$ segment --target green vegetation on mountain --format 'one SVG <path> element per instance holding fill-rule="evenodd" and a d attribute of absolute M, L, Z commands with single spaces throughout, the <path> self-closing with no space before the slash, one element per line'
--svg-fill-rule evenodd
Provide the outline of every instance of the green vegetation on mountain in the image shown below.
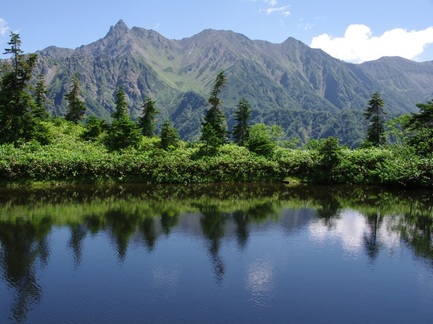
<path fill-rule="evenodd" d="M 145 134 L 140 130 L 139 124 L 151 130 L 156 112 L 156 103 L 147 96 L 142 107 L 147 119 L 146 123 L 138 123 L 131 118 L 130 102 L 122 84 L 114 92 L 114 105 L 110 123 L 91 115 L 84 124 L 80 123 L 80 113 L 77 118 L 59 117 L 42 118 L 41 105 L 47 104 L 47 100 L 41 100 L 44 88 L 41 84 L 33 91 L 31 77 L 37 56 L 12 53 L 13 59 L 2 66 L 0 93 L 4 95 L 0 103 L 1 120 L 0 147 L 0 179 L 3 183 L 54 182 L 115 182 L 182 183 L 266 181 L 296 181 L 331 184 L 372 184 L 420 187 L 433 187 L 433 149 L 431 132 L 433 121 L 433 102 L 417 104 L 420 112 L 393 119 L 386 128 L 383 119 L 385 103 L 378 92 L 374 92 L 365 111 L 365 117 L 372 120 L 369 130 L 364 135 L 364 141 L 373 144 L 354 149 L 342 144 L 340 139 L 329 135 L 323 139 L 308 139 L 305 145 L 299 144 L 297 139 L 287 140 L 286 131 L 281 125 L 250 122 L 248 101 L 242 99 L 232 117 L 239 123 L 233 129 L 241 129 L 244 142 L 239 142 L 239 133 L 235 133 L 236 144 L 229 141 L 220 94 L 231 84 L 224 71 L 217 73 L 208 101 L 210 108 L 203 112 L 204 120 L 201 131 L 201 140 L 187 142 L 179 139 L 177 130 L 166 117 L 160 136 Z M 80 112 L 87 111 L 87 106 L 80 100 L 78 77 L 74 75 L 72 90 L 64 97 L 64 101 L 79 102 Z M 10 43 L 17 44 L 18 35 L 12 34 Z M 391 140 L 385 147 L 385 137 Z M 194 98 L 195 94 L 191 91 L 188 95 Z"/>
<path fill-rule="evenodd" d="M 331 57 L 320 50 L 312 49 L 291 37 L 281 44 L 252 40 L 244 36 L 230 31 L 205 30 L 191 37 L 180 40 L 170 40 L 154 31 L 135 27 L 129 28 L 120 20 L 102 39 L 73 50 L 50 47 L 39 52 L 39 58 L 35 73 L 43 74 L 47 83 L 49 103 L 48 108 L 52 115 L 63 116 L 66 111 L 66 104 L 63 98 L 73 74 L 79 72 L 83 99 L 88 109 L 88 115 L 95 115 L 108 121 L 115 105 L 114 96 L 118 85 L 123 85 L 128 101 L 132 119 L 137 120 L 142 112 L 142 103 L 148 96 L 153 99 L 160 114 L 155 124 L 156 133 L 160 132 L 164 121 L 167 117 L 185 141 L 197 141 L 201 135 L 201 123 L 208 108 L 206 99 L 214 86 L 215 75 L 220 71 L 224 71 L 228 82 L 219 95 L 222 101 L 221 109 L 226 117 L 228 130 L 232 131 L 235 124 L 234 113 L 239 102 L 243 98 L 248 101 L 252 113 L 250 122 L 282 126 L 287 140 L 296 137 L 302 145 L 311 139 L 334 137 L 350 147 L 356 147 L 362 143 L 367 124 L 363 115 L 365 105 L 375 91 L 380 91 L 386 104 L 387 120 L 408 112 L 416 112 L 416 104 L 430 99 L 433 95 L 433 62 L 418 63 L 398 58 L 386 58 L 358 65 L 346 63 Z"/>

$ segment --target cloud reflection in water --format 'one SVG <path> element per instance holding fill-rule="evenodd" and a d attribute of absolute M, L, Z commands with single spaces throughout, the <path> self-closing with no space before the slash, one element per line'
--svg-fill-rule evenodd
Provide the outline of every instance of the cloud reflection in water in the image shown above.
<path fill-rule="evenodd" d="M 260 306 L 265 306 L 265 300 L 271 296 L 273 289 L 273 266 L 270 261 L 256 260 L 249 266 L 246 281 L 246 288 L 250 291 L 252 296 L 252 300 L 256 305 Z"/>
<path fill-rule="evenodd" d="M 377 228 L 374 228 L 365 216 L 353 210 L 348 209 L 341 212 L 337 218 L 333 218 L 330 223 L 323 219 L 317 219 L 312 222 L 309 227 L 309 231 L 310 235 L 314 241 L 322 243 L 326 241 L 339 242 L 346 252 L 352 255 L 360 255 L 363 251 L 366 239 L 373 235 L 377 238 L 377 244 L 386 247 L 393 251 L 399 244 L 400 238 L 397 232 L 392 231 L 392 226 L 393 218 L 388 217 L 377 223 Z"/>

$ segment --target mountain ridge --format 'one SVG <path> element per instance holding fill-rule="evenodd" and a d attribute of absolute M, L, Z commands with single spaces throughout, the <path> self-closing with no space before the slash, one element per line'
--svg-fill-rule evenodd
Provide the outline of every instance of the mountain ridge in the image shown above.
<path fill-rule="evenodd" d="M 279 44 L 261 40 L 252 40 L 234 31 L 206 29 L 192 36 L 172 41 L 155 31 L 136 27 L 128 28 L 122 19 L 100 39 L 74 49 L 64 49 L 51 46 L 39 52 L 38 72 L 44 75 L 52 102 L 49 108 L 54 114 L 62 115 L 67 107 L 62 97 L 68 91 L 72 74 L 78 73 L 85 102 L 91 113 L 109 119 L 114 106 L 114 92 L 121 84 L 125 89 L 133 118 L 137 118 L 141 111 L 141 103 L 147 95 L 155 99 L 160 112 L 159 125 L 164 118 L 169 118 L 180 132 L 183 139 L 194 140 L 199 136 L 201 119 L 206 108 L 206 100 L 217 73 L 224 69 L 228 82 L 222 93 L 223 108 L 228 118 L 229 128 L 233 123 L 233 113 L 241 97 L 248 100 L 253 111 L 252 122 L 262 122 L 281 125 L 289 136 L 299 137 L 301 141 L 328 136 L 341 136 L 343 142 L 351 146 L 358 144 L 363 134 L 362 111 L 374 91 L 380 91 L 392 116 L 417 110 L 415 104 L 433 98 L 433 61 L 420 63 L 398 58 L 385 58 L 360 64 L 347 63 L 332 57 L 320 49 L 313 49 L 291 37 Z M 345 118 L 354 124 L 349 131 L 344 123 Z"/>

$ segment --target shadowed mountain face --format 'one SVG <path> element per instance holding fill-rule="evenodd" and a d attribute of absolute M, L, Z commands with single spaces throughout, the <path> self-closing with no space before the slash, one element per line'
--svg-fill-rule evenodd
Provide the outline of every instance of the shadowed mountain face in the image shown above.
<path fill-rule="evenodd" d="M 251 40 L 244 36 L 230 31 L 205 30 L 194 36 L 178 40 L 170 40 L 154 31 L 135 27 L 129 29 L 121 19 L 116 25 L 112 26 L 105 37 L 92 43 L 73 50 L 50 47 L 39 52 L 38 72 L 44 74 L 52 101 L 49 108 L 54 114 L 63 115 L 66 108 L 64 94 L 69 91 L 72 75 L 78 71 L 83 97 L 90 112 L 108 119 L 114 108 L 114 94 L 117 87 L 122 85 L 127 95 L 132 118 L 137 118 L 141 112 L 141 104 L 146 96 L 151 96 L 160 111 L 159 124 L 168 116 L 185 140 L 193 140 L 199 138 L 200 124 L 211 88 L 218 72 L 224 69 L 228 81 L 221 95 L 229 126 L 233 125 L 233 113 L 238 102 L 243 98 L 247 99 L 253 111 L 252 123 L 262 122 L 281 125 L 289 136 L 298 136 L 303 141 L 332 135 L 340 137 L 343 143 L 355 146 L 363 137 L 364 128 L 362 112 L 373 92 L 380 90 L 390 116 L 417 110 L 415 104 L 433 98 L 433 62 L 418 63 L 398 58 L 386 58 L 358 65 L 346 63 L 333 58 L 320 50 L 312 48 L 290 37 L 280 45 L 263 41 Z"/>

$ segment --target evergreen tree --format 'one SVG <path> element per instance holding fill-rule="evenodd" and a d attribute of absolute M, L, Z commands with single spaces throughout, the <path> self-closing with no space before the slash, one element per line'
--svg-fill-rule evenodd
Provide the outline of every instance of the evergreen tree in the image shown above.
<path fill-rule="evenodd" d="M 385 119 L 384 117 L 386 113 L 383 108 L 384 102 L 381 97 L 380 93 L 376 91 L 372 96 L 368 103 L 368 106 L 365 110 L 364 115 L 369 124 L 367 131 L 366 141 L 374 146 L 382 145 L 386 143 L 385 129 L 384 125 Z"/>
<path fill-rule="evenodd" d="M 141 135 L 136 123 L 132 121 L 127 117 L 121 117 L 123 118 L 113 120 L 113 121 L 109 127 L 106 139 L 106 144 L 109 149 L 113 150 L 117 150 L 124 149 L 130 147 L 138 147 L 141 139 Z"/>
<path fill-rule="evenodd" d="M 404 128 L 410 132 L 408 140 L 409 145 L 414 146 L 419 154 L 426 155 L 433 153 L 433 100 L 426 103 L 418 103 L 417 106 L 420 112 L 418 113 L 413 113 L 408 119 L 404 125 L 403 124 Z"/>
<path fill-rule="evenodd" d="M 149 97 L 147 97 L 143 103 L 142 107 L 143 109 L 143 115 L 140 117 L 139 122 L 139 126 L 142 130 L 142 134 L 147 137 L 151 137 L 154 135 L 155 125 L 155 116 L 160 112 L 156 109 L 155 102 Z"/>
<path fill-rule="evenodd" d="M 44 78 L 42 74 L 41 73 L 38 77 L 35 88 L 34 93 L 34 104 L 35 102 L 34 111 L 34 115 L 38 118 L 42 120 L 46 120 L 49 116 L 49 114 L 46 108 L 46 104 L 48 100 L 46 96 L 48 92 L 46 87 Z"/>
<path fill-rule="evenodd" d="M 88 118 L 86 122 L 84 131 L 81 136 L 84 140 L 93 141 L 97 139 L 107 128 L 107 124 L 106 124 L 105 120 L 97 118 L 97 117 L 93 115 Z"/>
<path fill-rule="evenodd" d="M 420 112 L 417 114 L 413 113 L 409 121 L 409 123 L 408 127 L 413 130 L 421 128 L 428 128 L 433 129 L 433 100 L 429 101 L 426 102 L 428 103 L 420 103 L 416 104 Z"/>
<path fill-rule="evenodd" d="M 226 78 L 224 72 L 220 72 L 217 76 L 214 87 L 208 100 L 208 102 L 211 106 L 207 112 L 204 118 L 202 125 L 202 134 L 200 139 L 208 146 L 218 146 L 227 143 L 228 133 L 226 123 L 226 118 L 220 106 L 221 106 L 222 102 L 219 96 L 222 89 L 226 82 Z"/>
<path fill-rule="evenodd" d="M 121 86 L 116 92 L 116 99 L 115 101 L 116 105 L 114 113 L 112 114 L 113 120 L 111 124 L 108 129 L 106 140 L 106 146 L 112 150 L 118 150 L 126 148 L 131 146 L 136 148 L 140 142 L 141 138 L 140 130 L 135 122 L 131 121 L 128 111 L 128 106 L 125 93 Z"/>
<path fill-rule="evenodd" d="M 162 126 L 161 133 L 161 138 L 160 147 L 165 150 L 169 149 L 171 147 L 176 147 L 179 140 L 179 135 L 175 128 L 173 127 L 168 119 L 166 119 L 163 124 Z"/>
<path fill-rule="evenodd" d="M 115 110 L 112 115 L 113 119 L 118 120 L 119 120 L 125 117 L 129 117 L 128 103 L 127 102 L 125 93 L 122 86 L 120 86 L 117 90 L 115 96 L 116 94 L 115 106 Z"/>
<path fill-rule="evenodd" d="M 80 86 L 78 76 L 76 72 L 72 78 L 72 84 L 71 91 L 65 95 L 65 97 L 68 103 L 67 114 L 66 112 L 65 119 L 71 121 L 77 124 L 83 119 L 86 111 L 86 107 L 84 103 L 80 98 Z"/>
<path fill-rule="evenodd" d="M 222 144 L 220 139 L 216 133 L 215 129 L 209 124 L 203 124 L 201 132 L 201 141 L 203 141 L 204 145 L 201 149 L 201 154 L 209 155 L 213 155 L 217 152 L 217 148 Z"/>
<path fill-rule="evenodd" d="M 319 183 L 326 183 L 330 184 L 338 181 L 336 177 L 337 177 L 338 173 L 337 168 L 340 163 L 341 159 L 341 154 L 342 146 L 340 146 L 338 138 L 333 137 L 327 137 L 329 138 L 318 140 L 316 149 L 318 153 L 318 163 L 314 165 L 312 171 L 313 171 L 312 178 L 315 181 Z"/>
<path fill-rule="evenodd" d="M 244 146 L 248 139 L 250 127 L 247 122 L 251 115 L 251 111 L 249 107 L 249 104 L 247 100 L 243 98 L 237 105 L 237 110 L 235 113 L 235 119 L 237 122 L 233 129 L 234 142 L 241 146 Z"/>
<path fill-rule="evenodd" d="M 11 38 L 8 44 L 11 48 L 6 48 L 4 54 L 12 54 L 11 64 L 7 62 L 2 65 L 2 75 L 0 83 L 0 143 L 16 143 L 21 140 L 29 140 L 35 137 L 38 126 L 38 122 L 33 114 L 34 103 L 32 98 L 29 93 L 29 81 L 32 76 L 32 72 L 37 60 L 37 54 L 24 55 L 22 50 L 20 49 L 21 41 L 19 34 L 11 33 Z"/>

